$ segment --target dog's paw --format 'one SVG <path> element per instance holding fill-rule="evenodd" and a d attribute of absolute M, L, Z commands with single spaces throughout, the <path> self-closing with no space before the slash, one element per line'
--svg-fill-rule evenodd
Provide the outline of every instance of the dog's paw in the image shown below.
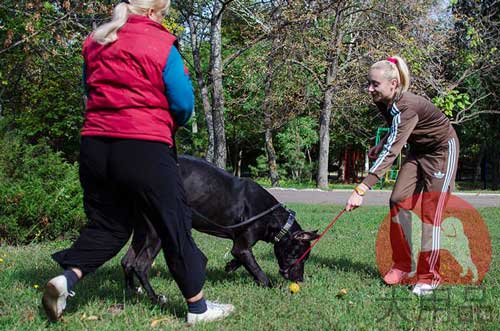
<path fill-rule="evenodd" d="M 265 278 L 259 279 L 255 279 L 255 282 L 259 285 L 266 288 L 272 288 L 273 286 L 272 282 L 266 277 Z"/>
<path fill-rule="evenodd" d="M 241 266 L 241 262 L 235 259 L 233 259 L 227 263 L 225 267 L 225 271 L 228 273 L 231 273 L 235 271 Z"/>

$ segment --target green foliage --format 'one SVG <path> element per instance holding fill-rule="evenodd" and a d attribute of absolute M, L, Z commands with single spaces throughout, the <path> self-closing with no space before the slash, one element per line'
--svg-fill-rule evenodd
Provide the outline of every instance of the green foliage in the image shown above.
<path fill-rule="evenodd" d="M 432 100 L 435 105 L 445 113 L 445 115 L 451 118 L 454 114 L 454 112 L 461 111 L 467 109 L 471 104 L 470 98 L 468 93 L 462 93 L 456 90 L 453 90 L 441 96 L 437 96 Z"/>
<path fill-rule="evenodd" d="M 260 178 L 267 177 L 269 172 L 269 169 L 267 165 L 267 157 L 263 154 L 257 157 L 255 165 L 250 165 L 249 167 L 251 175 L 254 178 Z"/>
<path fill-rule="evenodd" d="M 222 56 L 224 60 L 234 59 L 224 63 L 223 76 L 225 105 L 224 118 L 229 158 L 234 169 L 241 155 L 244 162 L 253 162 L 264 141 L 264 108 L 270 119 L 281 178 L 307 182 L 314 171 L 318 148 L 317 138 L 311 138 L 306 131 L 317 132 L 317 128 L 312 126 L 324 104 L 326 86 L 332 87 L 333 98 L 330 131 L 330 164 L 339 164 L 345 148 L 362 151 L 372 144 L 370 139 L 381 122 L 364 88 L 367 70 L 370 64 L 391 54 L 400 54 L 409 63 L 412 79 L 411 90 L 418 94 L 427 94 L 456 123 L 467 120 L 468 124 L 456 129 L 461 133 L 461 151 L 477 156 L 483 143 L 487 145 L 488 155 L 497 155 L 498 123 L 481 114 L 482 121 L 469 121 L 476 114 L 498 109 L 498 65 L 499 61 L 496 1 L 454 0 L 450 2 L 367 2 L 351 1 L 334 3 L 324 8 L 316 2 L 263 2 L 243 1 L 229 4 L 223 14 L 222 33 Z M 14 131 L 32 144 L 43 138 L 55 151 L 61 151 L 67 160 L 76 160 L 80 126 L 83 118 L 81 76 L 81 45 L 94 23 L 98 25 L 108 19 L 115 2 L 94 0 L 86 1 L 25 1 L 3 0 L 0 6 L 0 109 L 4 118 L 3 131 Z M 208 144 L 208 136 L 190 53 L 189 29 L 186 29 L 186 13 L 193 11 L 199 28 L 197 41 L 200 45 L 202 73 L 210 90 L 210 39 L 207 35 L 211 3 L 206 1 L 185 2 L 173 1 L 169 16 L 164 23 L 180 40 L 195 85 L 198 133 L 183 128 L 177 135 L 177 144 L 180 152 L 203 156 Z M 267 175 L 267 160 L 262 155 L 253 165 L 253 173 L 257 176 Z M 334 74 L 330 83 L 325 78 L 330 69 Z M 254 44 L 256 37 L 265 38 Z M 301 123 L 306 116 L 310 122 Z M 451 91 L 439 96 L 440 91 Z"/>
<path fill-rule="evenodd" d="M 288 123 L 283 131 L 277 134 L 277 146 L 279 146 L 279 154 L 282 161 L 281 164 L 288 174 L 294 180 L 311 180 L 315 169 L 315 163 L 310 160 L 310 150 L 314 144 L 318 143 L 318 136 L 317 129 L 318 123 L 314 118 L 308 117 L 300 117 L 292 120 Z"/>
<path fill-rule="evenodd" d="M 177 10 L 171 8 L 169 12 L 167 17 L 164 18 L 162 25 L 175 36 L 179 36 L 182 35 L 185 29 L 183 25 L 182 27 L 182 21 L 180 24 L 179 15 L 179 14 Z"/>
<path fill-rule="evenodd" d="M 63 235 L 70 235 L 75 233 L 84 223 L 85 218 L 81 204 L 82 200 L 82 194 L 78 178 L 78 164 L 69 164 L 63 160 L 60 153 L 53 152 L 46 142 L 42 141 L 35 145 L 29 145 L 17 138 L 2 137 L 0 148 L 0 234 L 1 240 L 11 244 L 21 244 L 48 239 L 53 239 Z"/>
<path fill-rule="evenodd" d="M 81 53 L 82 42 L 91 30 L 93 21 L 100 25 L 101 18 L 109 16 L 109 6 L 100 1 L 91 1 L 73 6 L 75 2 L 33 1 L 18 1 L 4 0 L 0 9 L 0 39 L 3 43 L 0 50 L 0 74 L 2 82 L 0 89 L 0 101 L 3 113 L 10 129 L 15 129 L 18 134 L 32 143 L 43 137 L 56 151 L 62 151 L 67 159 L 75 160 L 78 147 L 79 132 L 83 118 L 82 58 Z"/>

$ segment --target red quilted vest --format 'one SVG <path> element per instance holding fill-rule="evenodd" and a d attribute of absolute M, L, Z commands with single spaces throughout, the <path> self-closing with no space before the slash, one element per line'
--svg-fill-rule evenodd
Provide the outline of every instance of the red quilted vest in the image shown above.
<path fill-rule="evenodd" d="M 97 43 L 89 36 L 83 45 L 83 54 L 86 66 L 86 82 L 88 93 L 88 99 L 84 125 L 81 134 L 85 136 L 98 136 L 158 141 L 173 145 L 173 136 L 177 127 L 169 111 L 169 106 L 165 93 L 165 85 L 163 79 L 163 73 L 170 51 L 175 39 L 162 25 L 155 22 L 144 16 L 130 15 L 128 21 L 118 32 L 118 40 L 108 45 L 101 45 Z"/>

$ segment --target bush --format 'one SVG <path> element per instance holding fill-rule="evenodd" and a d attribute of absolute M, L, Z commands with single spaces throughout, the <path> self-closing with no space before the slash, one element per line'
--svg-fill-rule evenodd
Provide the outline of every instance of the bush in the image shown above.
<path fill-rule="evenodd" d="M 42 141 L 35 145 L 30 145 L 14 137 L 1 137 L 0 145 L 0 240 L 10 244 L 22 244 L 64 236 L 71 236 L 77 233 L 85 222 L 85 217 L 82 204 L 82 193 L 78 178 L 78 165 L 65 162 L 60 154 L 53 152 L 46 142 Z"/>

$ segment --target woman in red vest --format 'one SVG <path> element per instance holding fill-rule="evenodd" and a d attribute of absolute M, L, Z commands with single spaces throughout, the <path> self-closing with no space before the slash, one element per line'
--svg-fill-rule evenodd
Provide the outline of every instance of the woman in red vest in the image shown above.
<path fill-rule="evenodd" d="M 191 213 L 187 207 L 174 149 L 174 134 L 178 127 L 185 124 L 191 115 L 194 104 L 192 85 L 176 45 L 176 39 L 161 24 L 170 4 L 168 0 L 126 0 L 115 7 L 112 21 L 98 27 L 86 40 L 83 47 L 86 108 L 80 151 L 80 179 L 84 195 L 84 208 L 89 221 L 71 248 L 55 253 L 53 257 L 65 270 L 63 274 L 50 280 L 45 288 L 42 303 L 50 320 L 58 320 L 66 306 L 67 297 L 74 295 L 73 288 L 79 279 L 95 270 L 118 253 L 128 241 L 133 229 L 133 224 L 147 217 L 151 221 L 162 240 L 162 245 L 168 268 L 187 302 L 188 308 L 187 322 L 192 323 L 223 318 L 234 310 L 234 306 L 205 301 L 202 290 L 205 279 L 206 258 L 196 245 L 191 235 Z"/>

